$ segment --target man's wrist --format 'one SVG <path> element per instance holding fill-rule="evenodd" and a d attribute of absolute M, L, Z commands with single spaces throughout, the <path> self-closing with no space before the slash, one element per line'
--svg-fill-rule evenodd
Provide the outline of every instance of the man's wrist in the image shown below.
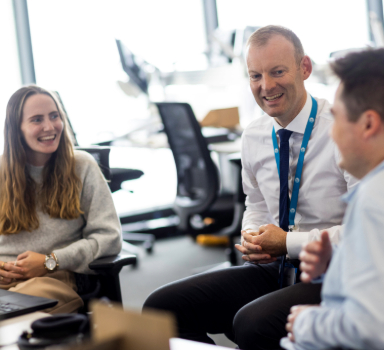
<path fill-rule="evenodd" d="M 283 250 L 285 255 L 289 254 L 288 253 L 287 244 L 287 240 L 288 232 L 284 231 L 285 233 L 285 237 Z"/>

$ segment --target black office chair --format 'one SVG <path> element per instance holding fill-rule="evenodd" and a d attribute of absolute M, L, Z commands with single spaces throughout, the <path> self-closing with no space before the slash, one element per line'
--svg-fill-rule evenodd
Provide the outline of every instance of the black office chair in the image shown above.
<path fill-rule="evenodd" d="M 103 151 L 103 153 L 99 153 L 98 149 L 102 149 L 102 146 L 98 145 L 91 147 L 83 148 L 79 146 L 75 132 L 59 93 L 56 90 L 55 93 L 60 102 L 63 109 L 67 116 L 68 125 L 73 144 L 76 148 L 84 150 L 92 154 L 98 163 L 105 177 L 109 182 L 108 183 L 112 193 L 120 189 L 123 182 L 126 181 L 140 178 L 144 174 L 141 170 L 125 168 L 109 168 L 109 151 Z M 148 253 L 152 253 L 155 240 L 155 236 L 151 234 L 134 233 L 123 231 L 123 240 L 131 244 L 141 243 Z M 105 149 L 109 149 L 108 147 L 104 147 Z M 135 251 L 134 247 L 131 248 Z"/>
<path fill-rule="evenodd" d="M 178 181 L 177 186 L 177 196 L 173 206 L 180 219 L 179 229 L 191 235 L 195 236 L 203 232 L 228 237 L 229 243 L 228 258 L 232 265 L 236 265 L 237 261 L 233 241 L 234 237 L 240 235 L 242 215 L 244 211 L 244 202 L 241 202 L 237 195 L 220 192 L 220 179 L 218 170 L 211 157 L 204 137 L 190 105 L 186 103 L 155 103 L 158 108 L 159 113 L 164 125 L 164 129 L 175 160 Z M 207 218 L 213 218 L 215 223 L 209 227 L 205 226 L 200 227 L 194 221 L 197 215 L 202 218 L 202 223 Z"/>
<path fill-rule="evenodd" d="M 89 301 L 96 298 L 105 297 L 112 301 L 122 303 L 121 289 L 120 287 L 119 274 L 123 266 L 132 265 L 137 265 L 137 259 L 136 255 L 122 252 L 120 254 L 112 256 L 100 258 L 95 260 L 89 264 L 89 268 L 97 273 L 96 275 L 91 275 L 75 273 L 76 282 L 78 289 L 78 293 L 84 302 L 84 307 L 82 311 L 87 311 Z M 98 164 L 105 178 L 109 181 L 111 177 L 109 166 L 109 157 L 110 149 L 107 147 L 92 147 L 86 148 L 74 147 L 77 149 L 86 151 L 94 157 Z"/>
<path fill-rule="evenodd" d="M 121 269 L 125 266 L 136 264 L 136 256 L 132 254 L 121 252 L 120 254 L 112 256 L 100 258 L 95 260 L 88 265 L 90 269 L 96 272 L 96 275 L 74 273 L 78 290 L 78 293 L 84 302 L 84 306 L 80 312 L 84 313 L 88 311 L 88 304 L 92 299 L 107 298 L 108 300 L 122 304 L 122 299 L 119 275 Z"/>
<path fill-rule="evenodd" d="M 83 147 L 75 146 L 75 149 L 86 151 L 94 157 L 98 164 L 105 178 L 106 178 L 112 193 L 122 188 L 121 185 L 124 181 L 136 179 L 142 176 L 143 172 L 140 170 L 124 168 L 109 168 L 109 161 L 110 147 L 104 146 L 97 146 Z M 124 241 L 130 244 L 142 244 L 145 249 L 148 253 L 152 253 L 155 241 L 155 237 L 153 234 L 137 233 L 123 231 L 122 233 Z M 136 248 L 131 245 L 132 252 L 136 252 Z M 137 262 L 135 264 L 136 267 Z"/>

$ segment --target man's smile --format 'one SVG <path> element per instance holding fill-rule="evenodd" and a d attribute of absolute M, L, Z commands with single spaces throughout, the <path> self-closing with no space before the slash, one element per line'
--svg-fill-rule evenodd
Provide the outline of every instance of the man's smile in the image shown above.
<path fill-rule="evenodd" d="M 283 95 L 283 93 L 278 93 L 280 94 L 276 94 L 271 96 L 264 96 L 263 99 L 265 99 L 267 101 L 274 101 L 282 97 Z"/>

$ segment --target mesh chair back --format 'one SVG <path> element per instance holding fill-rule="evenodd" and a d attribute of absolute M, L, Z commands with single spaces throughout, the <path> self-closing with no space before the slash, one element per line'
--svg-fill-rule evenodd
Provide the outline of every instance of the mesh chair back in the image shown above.
<path fill-rule="evenodd" d="M 177 187 L 177 197 L 175 203 L 175 208 L 176 212 L 186 214 L 200 213 L 208 208 L 216 198 L 219 190 L 219 178 L 217 169 L 210 156 L 206 141 L 201 132 L 200 126 L 194 114 L 190 105 L 186 103 L 156 103 L 159 113 L 164 125 L 164 129 L 167 135 L 169 144 L 173 154 L 176 166 L 178 182 Z"/>
<path fill-rule="evenodd" d="M 106 180 L 111 180 L 111 174 L 109 164 L 109 160 L 110 148 L 108 147 L 99 146 L 89 147 L 83 147 L 75 146 L 74 149 L 85 151 L 91 154 L 94 158 L 98 164 Z"/>

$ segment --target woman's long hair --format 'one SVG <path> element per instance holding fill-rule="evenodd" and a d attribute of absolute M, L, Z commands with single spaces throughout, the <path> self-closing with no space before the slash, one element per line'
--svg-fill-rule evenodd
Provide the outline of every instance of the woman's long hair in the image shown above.
<path fill-rule="evenodd" d="M 54 218 L 71 219 L 77 218 L 82 212 L 80 208 L 80 201 L 81 181 L 75 172 L 75 162 L 73 146 L 69 135 L 67 118 L 61 105 L 56 96 L 52 93 L 35 85 L 31 85 L 22 88 L 15 92 L 10 99 L 7 106 L 4 133 L 4 151 L 0 165 L 0 234 L 14 234 L 24 230 L 31 231 L 39 227 L 37 207 Z M 27 168 L 26 144 L 21 131 L 22 113 L 25 102 L 29 97 L 38 94 L 45 94 L 52 98 L 63 122 L 63 130 L 57 151 L 53 153 L 43 170 L 43 181 L 40 189 L 37 185 L 31 177 Z"/>

